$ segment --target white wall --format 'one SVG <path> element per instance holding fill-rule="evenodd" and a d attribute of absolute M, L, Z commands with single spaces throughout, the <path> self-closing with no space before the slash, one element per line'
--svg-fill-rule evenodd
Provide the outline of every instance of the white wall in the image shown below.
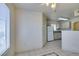
<path fill-rule="evenodd" d="M 43 14 L 42 18 L 43 18 L 42 22 L 43 20 L 43 24 L 42 27 L 43 25 L 42 32 L 43 36 L 42 34 L 43 40 L 43 44 L 44 46 L 47 42 L 47 35 L 48 37 L 47 28 L 47 17 Z"/>
<path fill-rule="evenodd" d="M 79 31 L 62 31 L 62 49 L 68 51 L 79 53 Z"/>
<path fill-rule="evenodd" d="M 69 21 L 74 22 L 79 21 L 79 17 L 77 17 L 72 19 Z"/>
<path fill-rule="evenodd" d="M 42 32 L 42 26 L 43 28 L 42 24 L 43 26 L 42 22 L 43 18 L 42 20 L 42 13 L 40 12 L 34 12 L 28 11 L 21 9 L 17 9 L 16 12 L 16 18 L 17 22 L 16 26 L 17 24 L 16 29 L 16 52 L 20 52 L 34 49 L 41 48 L 43 45 Z"/>
<path fill-rule="evenodd" d="M 53 20 L 49 20 L 48 23 L 48 25 L 54 24 L 58 24 L 59 23 Z"/>

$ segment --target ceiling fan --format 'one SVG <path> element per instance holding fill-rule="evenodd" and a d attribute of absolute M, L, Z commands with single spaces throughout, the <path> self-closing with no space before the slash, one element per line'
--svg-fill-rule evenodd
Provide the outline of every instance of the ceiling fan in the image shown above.
<path fill-rule="evenodd" d="M 54 10 L 56 10 L 56 3 L 43 3 L 40 5 L 44 5 L 49 6 Z"/>

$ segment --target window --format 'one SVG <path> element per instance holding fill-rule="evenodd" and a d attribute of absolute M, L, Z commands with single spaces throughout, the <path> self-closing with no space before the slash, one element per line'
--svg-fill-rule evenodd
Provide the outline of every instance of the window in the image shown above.
<path fill-rule="evenodd" d="M 9 42 L 10 44 L 9 39 L 9 11 L 8 7 L 4 4 L 0 4 L 0 55 L 2 55 L 9 47 Z"/>

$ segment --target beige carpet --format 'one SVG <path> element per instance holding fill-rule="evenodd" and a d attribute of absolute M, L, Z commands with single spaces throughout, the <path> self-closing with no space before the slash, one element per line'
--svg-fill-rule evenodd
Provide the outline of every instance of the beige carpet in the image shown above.
<path fill-rule="evenodd" d="M 41 56 L 60 56 L 56 53 L 54 52 L 50 52 L 52 53 L 48 53 Z"/>
<path fill-rule="evenodd" d="M 61 47 L 61 43 L 62 45 L 61 40 L 54 40 L 56 41 L 49 42 L 42 48 L 29 51 L 20 52 L 15 54 L 17 56 L 59 56 L 57 55 L 62 56 L 79 56 L 79 53 L 74 53 L 67 51 L 63 51 Z"/>

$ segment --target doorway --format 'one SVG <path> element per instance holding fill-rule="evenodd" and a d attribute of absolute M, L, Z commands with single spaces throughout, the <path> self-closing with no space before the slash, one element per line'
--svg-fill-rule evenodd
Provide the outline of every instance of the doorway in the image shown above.
<path fill-rule="evenodd" d="M 75 31 L 79 31 L 79 20 L 77 23 L 76 21 L 73 25 L 73 28 Z"/>

